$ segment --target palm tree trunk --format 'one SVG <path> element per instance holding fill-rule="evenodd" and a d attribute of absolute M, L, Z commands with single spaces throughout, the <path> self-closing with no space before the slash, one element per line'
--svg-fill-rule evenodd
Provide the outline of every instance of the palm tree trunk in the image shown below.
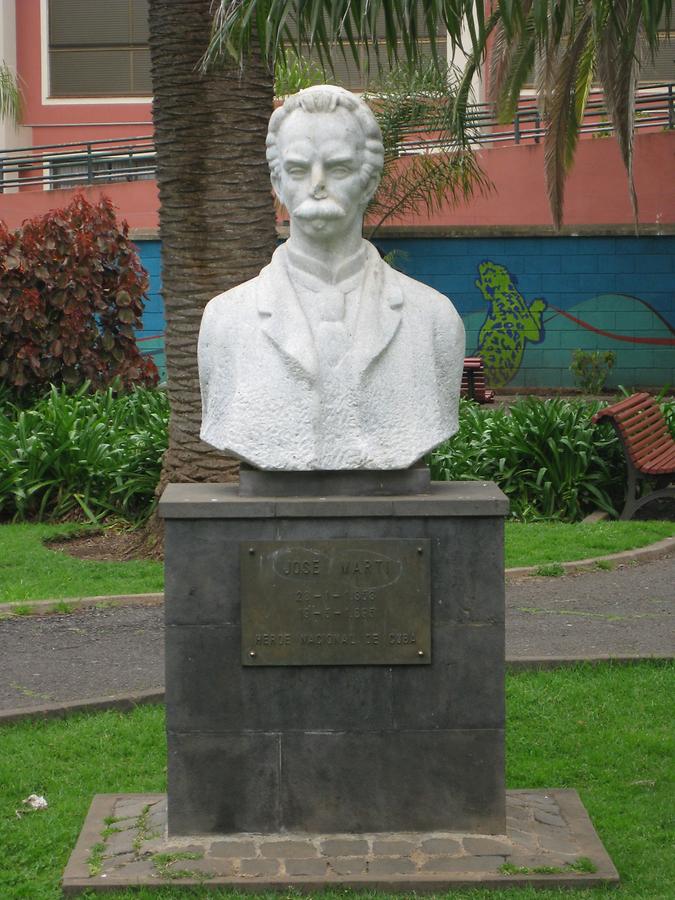
<path fill-rule="evenodd" d="M 265 152 L 265 135 L 273 101 L 273 77 L 254 48 L 242 72 L 238 65 L 204 75 L 197 68 L 209 41 L 211 0 L 150 0 L 149 13 L 158 184 L 160 197 L 160 234 L 162 242 L 162 288 L 166 320 L 166 356 L 170 405 L 169 445 L 164 459 L 160 490 L 170 481 L 224 481 L 236 479 L 237 463 L 199 440 L 201 408 L 197 368 L 197 338 L 203 308 L 210 298 L 256 275 L 270 257 L 275 245 L 275 222 Z"/>

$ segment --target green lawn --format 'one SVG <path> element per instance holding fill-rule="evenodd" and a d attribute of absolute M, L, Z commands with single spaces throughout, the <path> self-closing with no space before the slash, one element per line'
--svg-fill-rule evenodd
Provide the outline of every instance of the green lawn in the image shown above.
<path fill-rule="evenodd" d="M 674 774 L 675 733 L 672 727 L 672 698 L 675 691 L 675 665 L 644 663 L 627 668 L 610 665 L 511 675 L 507 680 L 508 723 L 507 734 L 508 786 L 514 788 L 576 787 L 622 877 L 621 900 L 665 900 L 674 896 L 675 856 Z M 94 793 L 160 791 L 165 789 L 164 711 L 158 707 L 141 707 L 128 714 L 112 712 L 77 716 L 63 721 L 23 723 L 0 728 L 0 845 L 3 849 L 0 870 L 0 896 L 5 900 L 58 900 L 60 877 Z M 564 896 L 585 900 L 618 897 L 613 889 L 591 889 L 564 895 L 554 891 L 512 890 L 496 891 L 464 891 L 447 896 L 486 900 L 559 900 Z M 23 798 L 34 792 L 46 795 L 50 808 L 18 818 L 13 814 Z M 184 889 L 168 888 L 161 892 L 117 892 L 106 896 L 142 900 L 185 897 Z M 189 896 L 235 896 L 202 889 Z M 321 895 L 336 900 L 347 895 L 341 891 Z"/>
<path fill-rule="evenodd" d="M 523 523 L 506 521 L 506 567 L 526 566 L 568 561 L 605 555 L 644 546 L 675 534 L 675 522 L 663 521 L 611 521 L 585 524 L 551 523 Z"/>
<path fill-rule="evenodd" d="M 54 599 L 133 593 L 159 592 L 163 590 L 163 575 L 161 563 L 146 561 L 106 562 L 75 559 L 67 554 L 49 549 L 42 543 L 44 539 L 82 530 L 82 526 L 34 524 L 0 525 L 0 602 L 47 599 Z"/>
<path fill-rule="evenodd" d="M 110 594 L 131 594 L 163 591 L 162 563 L 147 561 L 101 562 L 76 559 L 63 552 L 50 550 L 42 544 L 44 539 L 81 530 L 83 526 L 34 524 L 0 524 L 0 602 L 81 597 Z M 528 523 L 506 522 L 506 566 L 514 566 L 546 564 L 596 556 L 647 545 L 675 533 L 675 522 L 656 521 L 606 522 L 590 524 Z"/>

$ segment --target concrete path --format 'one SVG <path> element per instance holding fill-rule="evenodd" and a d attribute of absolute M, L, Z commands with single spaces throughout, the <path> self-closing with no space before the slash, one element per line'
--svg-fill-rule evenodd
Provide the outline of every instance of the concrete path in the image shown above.
<path fill-rule="evenodd" d="M 675 657 L 675 556 L 667 559 L 605 571 L 589 572 L 558 577 L 522 577 L 507 584 L 507 658 L 514 661 L 529 658 L 544 660 L 565 657 L 592 659 L 608 656 L 646 656 Z M 3 677 L 0 681 L 0 711 L 150 690 L 163 687 L 163 610 L 161 606 L 126 606 L 117 608 L 94 609 L 63 615 L 17 617 L 0 621 L 0 655 Z"/>

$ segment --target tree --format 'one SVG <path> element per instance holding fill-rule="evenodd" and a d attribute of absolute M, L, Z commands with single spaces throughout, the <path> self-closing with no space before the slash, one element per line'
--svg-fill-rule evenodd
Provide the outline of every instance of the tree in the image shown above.
<path fill-rule="evenodd" d="M 627 173 L 634 210 L 638 210 L 632 178 L 633 97 L 643 44 L 652 54 L 657 46 L 663 21 L 668 31 L 672 0 L 493 0 L 424 0 L 416 3 L 409 0 L 339 0 L 218 0 L 206 61 L 209 65 L 234 53 L 244 60 L 255 28 L 267 57 L 272 59 L 281 45 L 303 43 L 312 47 L 328 65 L 335 42 L 357 58 L 357 42 L 380 46 L 383 38 L 388 58 L 402 56 L 414 65 L 421 55 L 417 37 L 423 20 L 431 37 L 432 56 L 437 59 L 434 36 L 444 26 L 454 46 L 463 45 L 463 26 L 469 37 L 471 55 L 455 112 L 456 128 L 465 120 L 471 77 L 484 61 L 490 42 L 494 41 L 492 90 L 501 116 L 511 118 L 521 90 L 536 66 L 537 90 L 547 128 L 545 163 L 552 216 L 557 227 L 561 225 L 565 177 L 571 166 L 591 82 L 597 77 L 604 89 L 607 108 L 618 139 Z"/>
<path fill-rule="evenodd" d="M 160 489 L 169 481 L 224 481 L 234 476 L 237 464 L 199 440 L 201 405 L 197 367 L 197 338 L 203 308 L 210 298 L 255 275 L 274 250 L 276 238 L 274 214 L 265 155 L 266 128 L 273 101 L 272 76 L 253 45 L 243 74 L 236 62 L 230 61 L 215 71 L 199 73 L 199 64 L 209 40 L 211 0 L 150 0 L 149 14 L 157 172 L 160 201 L 160 229 L 163 252 L 162 286 L 166 316 L 166 353 L 170 406 L 169 446 L 164 459 Z"/>

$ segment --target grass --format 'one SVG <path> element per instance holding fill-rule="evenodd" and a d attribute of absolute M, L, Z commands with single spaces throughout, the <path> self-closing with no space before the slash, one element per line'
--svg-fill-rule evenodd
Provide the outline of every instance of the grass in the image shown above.
<path fill-rule="evenodd" d="M 76 559 L 63 552 L 56 552 L 43 545 L 43 540 L 85 530 L 82 525 L 0 524 L 0 602 L 19 602 L 46 599 L 62 599 L 102 595 L 150 593 L 163 591 L 162 563 L 151 561 L 108 562 Z M 506 526 L 506 566 L 536 565 L 545 569 L 540 574 L 561 575 L 560 562 L 612 553 L 645 545 L 675 534 L 675 522 L 658 521 L 605 522 L 589 524 L 543 523 L 522 523 L 507 521 Z M 31 606 L 14 607 L 14 614 L 30 614 Z M 69 612 L 68 605 L 64 604 L 56 611 Z"/>
<path fill-rule="evenodd" d="M 510 675 L 507 680 L 507 783 L 510 788 L 576 787 L 622 878 L 621 900 L 665 900 L 672 897 L 675 880 L 675 814 L 673 809 L 675 736 L 672 726 L 672 697 L 675 690 L 675 665 L 645 662 L 628 668 L 609 665 Z M 161 707 L 140 707 L 129 713 L 107 712 L 54 721 L 24 722 L 0 728 L 0 843 L 4 863 L 0 867 L 0 896 L 5 900 L 58 900 L 59 880 L 94 793 L 163 791 L 165 787 L 164 715 Z M 509 889 L 501 891 L 461 891 L 450 896 L 480 900 L 559 900 L 559 892 Z M 122 900 L 167 900 L 186 896 L 184 887 L 159 891 L 118 892 L 107 895 Z M 34 792 L 47 796 L 49 809 L 17 818 L 14 813 L 23 798 Z M 575 891 L 574 900 L 598 900 L 617 896 L 610 888 Z M 235 897 L 230 893 L 197 889 L 190 897 Z M 345 899 L 346 891 L 322 893 L 329 900 Z"/>
<path fill-rule="evenodd" d="M 551 564 L 611 554 L 644 546 L 675 534 L 675 522 L 663 521 L 615 521 L 573 524 L 556 522 L 521 523 L 506 521 L 506 567 Z"/>
<path fill-rule="evenodd" d="M 81 525 L 7 524 L 0 526 L 0 602 L 69 598 L 102 595 L 148 593 L 163 591 L 163 575 L 161 563 L 149 561 L 106 562 L 76 559 L 63 552 L 56 552 L 43 545 L 43 540 L 84 530 Z"/>

